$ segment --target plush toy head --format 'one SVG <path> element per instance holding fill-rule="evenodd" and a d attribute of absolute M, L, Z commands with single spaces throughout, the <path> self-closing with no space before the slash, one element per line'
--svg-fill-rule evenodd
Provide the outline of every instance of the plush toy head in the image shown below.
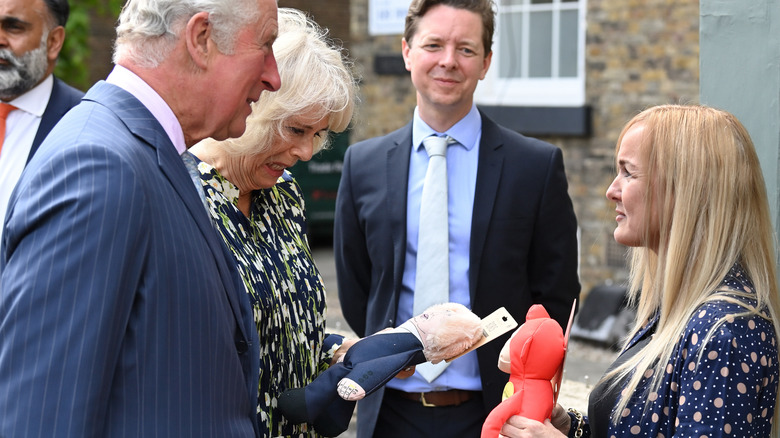
<path fill-rule="evenodd" d="M 459 355 L 476 343 L 483 335 L 480 318 L 473 313 L 464 306 L 456 303 L 446 303 L 432 306 L 422 313 L 411 320 L 419 332 L 424 347 L 423 352 L 427 360 L 433 363 L 451 359 Z"/>
<path fill-rule="evenodd" d="M 565 355 L 565 344 L 561 327 L 557 322 L 551 319 L 544 308 L 540 305 L 534 305 L 529 310 L 526 317 L 526 321 L 512 336 L 502 350 L 499 360 L 499 368 L 513 376 L 529 379 L 551 380 L 555 375 Z M 508 355 L 511 359 L 509 364 L 501 362 Z M 508 364 L 510 369 L 504 369 Z"/>
<path fill-rule="evenodd" d="M 527 313 L 526 321 L 512 336 L 504 345 L 499 356 L 498 368 L 507 373 L 514 375 L 537 379 L 545 379 L 549 380 L 553 378 L 565 354 L 565 342 L 561 348 L 562 331 L 559 325 L 550 317 L 542 305 L 533 305 Z"/>

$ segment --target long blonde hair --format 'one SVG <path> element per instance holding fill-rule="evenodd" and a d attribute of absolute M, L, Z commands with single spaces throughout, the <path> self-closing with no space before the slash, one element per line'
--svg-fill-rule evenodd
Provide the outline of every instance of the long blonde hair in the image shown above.
<path fill-rule="evenodd" d="M 725 299 L 738 304 L 745 310 L 734 316 L 753 315 L 772 320 L 776 339 L 780 339 L 778 328 L 779 302 L 775 260 L 774 235 L 763 177 L 754 145 L 744 127 L 732 114 L 705 106 L 662 105 L 648 109 L 635 116 L 624 128 L 617 143 L 616 154 L 627 131 L 638 124 L 644 128 L 640 149 L 647 159 L 645 224 L 650 224 L 651 215 L 655 215 L 659 223 L 657 253 L 645 247 L 631 248 L 629 297 L 637 306 L 637 319 L 626 343 L 657 313 L 659 317 L 654 336 L 642 350 L 606 376 L 615 384 L 628 378 L 628 383 L 612 419 L 616 424 L 645 373 L 633 370 L 654 370 L 649 391 L 657 391 L 664 374 L 663 369 L 669 361 L 694 311 L 705 302 Z M 741 300 L 729 299 L 715 292 L 736 261 L 740 263 L 753 281 L 757 304 L 754 308 Z M 704 341 L 708 341 L 725 318 L 710 330 Z M 777 431 L 779 410 L 776 404 L 773 430 Z M 643 237 L 650 239 L 650 229 L 647 225 Z"/>

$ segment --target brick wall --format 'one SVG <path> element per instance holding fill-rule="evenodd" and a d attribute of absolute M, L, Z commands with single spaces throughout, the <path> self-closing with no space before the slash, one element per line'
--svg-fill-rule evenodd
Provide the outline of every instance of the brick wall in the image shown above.
<path fill-rule="evenodd" d="M 581 280 L 585 294 L 594 286 L 608 280 L 623 282 L 627 274 L 623 261 L 625 249 L 611 239 L 614 228 L 614 205 L 605 198 L 605 190 L 614 177 L 614 146 L 622 126 L 637 112 L 651 105 L 666 103 L 694 103 L 698 101 L 698 0 L 587 0 L 586 75 L 586 99 L 592 110 L 592 135 L 587 138 L 543 138 L 562 148 L 575 209 L 581 229 Z M 368 35 L 368 0 L 352 0 L 352 35 L 348 46 L 362 71 L 362 102 L 357 125 L 352 135 L 355 141 L 387 133 L 404 125 L 410 119 L 415 103 L 415 93 L 408 76 L 379 75 L 372 71 L 374 58 L 376 54 L 400 54 L 400 35 L 372 37 Z"/>
<path fill-rule="evenodd" d="M 615 143 L 624 124 L 639 111 L 653 105 L 668 103 L 698 103 L 699 71 L 698 61 L 699 45 L 699 0 L 588 0 L 586 52 L 586 98 L 593 111 L 593 136 L 586 139 L 545 139 L 560 146 L 564 151 L 571 193 L 581 229 L 581 275 L 584 293 L 605 280 L 624 281 L 627 273 L 620 261 L 625 248 L 613 241 L 612 235 L 615 225 L 614 204 L 605 198 L 605 191 L 615 175 L 614 160 Z"/>
<path fill-rule="evenodd" d="M 115 29 L 116 20 L 115 17 L 104 15 L 98 15 L 93 12 L 90 17 L 90 34 L 88 42 L 90 48 L 89 71 L 89 75 L 90 83 L 94 83 L 107 77 L 113 67 L 112 59 L 113 45 L 116 36 Z"/>
<path fill-rule="evenodd" d="M 286 7 L 299 9 L 307 12 L 317 23 L 329 30 L 332 38 L 347 42 L 350 38 L 350 9 L 349 0 L 278 0 L 278 7 Z"/>

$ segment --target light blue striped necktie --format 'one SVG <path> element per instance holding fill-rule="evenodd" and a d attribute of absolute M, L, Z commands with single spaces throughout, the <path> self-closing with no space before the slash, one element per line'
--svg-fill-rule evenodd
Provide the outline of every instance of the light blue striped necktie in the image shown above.
<path fill-rule="evenodd" d="M 422 140 L 429 157 L 429 161 L 422 192 L 419 225 L 415 288 L 413 299 L 413 312 L 415 316 L 421 314 L 431 305 L 449 302 L 449 250 L 447 162 L 446 158 L 447 146 L 455 142 L 451 136 L 441 137 L 434 135 Z M 415 366 L 417 372 L 430 382 L 436 379 L 446 368 L 449 364 L 443 361 L 435 365 L 429 362 Z"/>

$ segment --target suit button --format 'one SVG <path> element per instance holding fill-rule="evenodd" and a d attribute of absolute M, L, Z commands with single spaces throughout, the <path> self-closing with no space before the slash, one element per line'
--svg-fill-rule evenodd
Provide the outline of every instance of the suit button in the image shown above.
<path fill-rule="evenodd" d="M 242 340 L 239 340 L 235 341 L 236 348 L 239 354 L 243 354 L 247 352 L 248 350 L 248 345 L 246 341 Z"/>

